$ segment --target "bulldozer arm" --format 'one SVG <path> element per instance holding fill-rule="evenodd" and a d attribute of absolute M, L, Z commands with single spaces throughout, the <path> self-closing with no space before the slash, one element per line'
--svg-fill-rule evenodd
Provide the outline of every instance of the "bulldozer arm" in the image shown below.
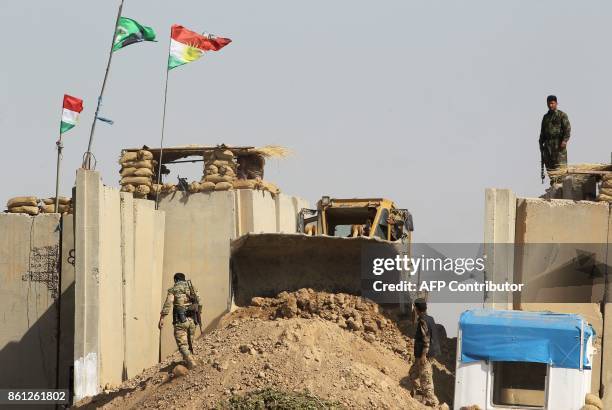
<path fill-rule="evenodd" d="M 396 253 L 400 253 L 408 245 L 384 241 L 375 238 L 357 237 L 352 238 L 325 236 L 311 236 L 299 233 L 293 234 L 263 233 L 261 234 L 247 234 L 231 242 L 232 299 L 235 306 L 248 306 L 254 296 L 272 297 L 283 291 L 293 291 L 303 288 L 311 288 L 317 291 L 338 292 L 360 295 L 362 284 L 361 277 L 362 251 L 365 244 L 378 243 Z"/>

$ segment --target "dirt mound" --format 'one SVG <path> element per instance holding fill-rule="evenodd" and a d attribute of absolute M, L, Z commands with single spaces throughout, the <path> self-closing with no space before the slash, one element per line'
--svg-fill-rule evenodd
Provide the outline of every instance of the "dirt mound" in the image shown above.
<path fill-rule="evenodd" d="M 237 404 L 263 400 L 271 394 L 288 395 L 288 399 L 305 398 L 336 404 L 341 408 L 426 409 L 412 398 L 404 386 L 412 360 L 412 340 L 401 333 L 410 329 L 388 311 L 382 311 L 378 305 L 359 297 L 341 294 L 330 294 L 303 289 L 292 293 L 283 292 L 276 298 L 254 298 L 252 306 L 240 309 L 225 316 L 221 321 L 218 329 L 204 336 L 195 343 L 196 355 L 200 365 L 181 377 L 174 377 L 173 370 L 181 358 L 176 354 L 113 391 L 108 391 L 87 403 L 81 403 L 81 407 L 131 408 L 237 408 Z M 453 371 L 442 364 L 454 353 L 453 342 L 446 340 L 443 344 L 443 356 L 440 363 L 434 363 L 434 381 L 439 400 L 449 402 L 452 398 Z"/>

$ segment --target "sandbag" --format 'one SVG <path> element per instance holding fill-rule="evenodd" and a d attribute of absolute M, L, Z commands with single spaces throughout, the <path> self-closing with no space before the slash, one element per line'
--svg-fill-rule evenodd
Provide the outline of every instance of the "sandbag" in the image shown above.
<path fill-rule="evenodd" d="M 151 178 L 147 177 L 125 177 L 121 179 L 121 185 L 130 184 L 137 186 L 140 185 L 146 185 L 151 186 L 152 184 Z"/>
<path fill-rule="evenodd" d="M 32 206 L 36 207 L 38 202 L 38 201 L 37 197 L 31 196 L 24 196 L 20 197 L 15 197 L 8 200 L 7 204 L 7 208 L 26 206 Z"/>
<path fill-rule="evenodd" d="M 56 213 L 54 204 L 50 204 L 48 205 L 46 204 L 41 206 L 40 210 L 44 213 Z M 59 205 L 58 209 L 59 213 L 65 213 L 69 211 L 70 207 L 69 205 Z"/>
<path fill-rule="evenodd" d="M 153 159 L 153 155 L 150 151 L 144 150 L 139 150 L 137 154 L 138 160 L 142 161 L 143 160 L 151 160 Z"/>
<path fill-rule="evenodd" d="M 257 184 L 258 183 L 254 180 L 237 179 L 233 181 L 233 187 L 236 189 L 255 189 Z"/>
<path fill-rule="evenodd" d="M 126 168 L 122 168 L 120 172 L 121 177 L 132 176 L 134 176 L 134 174 L 138 168 L 132 167 L 128 167 Z"/>
<path fill-rule="evenodd" d="M 210 165 L 213 165 L 219 168 L 222 167 L 228 166 L 230 167 L 234 167 L 234 166 L 233 162 L 222 160 L 216 160 Z"/>
<path fill-rule="evenodd" d="M 602 182 L 601 187 L 612 188 L 612 179 L 608 180 L 606 180 Z"/>
<path fill-rule="evenodd" d="M 212 165 L 208 165 L 205 170 L 205 175 L 214 175 L 219 173 L 219 170 L 217 166 L 210 164 Z"/>
<path fill-rule="evenodd" d="M 162 192 L 163 188 L 163 185 L 161 184 L 153 184 L 151 187 L 151 193 L 155 193 L 156 194 Z"/>
<path fill-rule="evenodd" d="M 177 186 L 172 184 L 166 183 L 164 184 L 163 185 L 161 191 L 167 193 L 169 193 L 177 191 Z"/>
<path fill-rule="evenodd" d="M 39 208 L 36 206 L 14 206 L 16 207 L 11 207 L 8 209 L 10 213 L 24 213 L 30 215 L 38 215 L 39 213 Z"/>
<path fill-rule="evenodd" d="M 200 192 L 204 192 L 211 191 L 215 189 L 216 184 L 212 182 L 203 182 L 199 184 L 200 188 Z"/>
<path fill-rule="evenodd" d="M 206 182 L 220 183 L 221 182 L 231 182 L 234 178 L 230 176 L 222 176 L 217 174 L 215 175 L 208 175 L 204 178 Z"/>
<path fill-rule="evenodd" d="M 135 192 L 136 194 L 143 195 L 148 195 L 151 191 L 151 190 L 150 186 L 146 185 L 140 185 L 136 187 Z"/>
<path fill-rule="evenodd" d="M 603 194 L 599 194 L 598 198 L 597 196 L 598 201 L 605 202 L 612 202 L 612 196 L 607 195 Z"/>
<path fill-rule="evenodd" d="M 608 188 L 607 187 L 605 188 L 602 187 L 599 192 L 604 195 L 611 196 L 612 196 L 612 187 Z"/>
<path fill-rule="evenodd" d="M 229 176 L 235 176 L 235 172 L 234 171 L 231 167 L 227 166 L 223 166 L 219 168 L 219 174 Z"/>
<path fill-rule="evenodd" d="M 191 193 L 196 193 L 200 191 L 200 184 L 197 182 L 191 182 L 188 187 L 188 191 Z"/>
<path fill-rule="evenodd" d="M 135 192 L 135 186 L 131 184 L 123 184 L 121 188 L 121 192 L 126 192 L 131 193 Z"/>
<path fill-rule="evenodd" d="M 145 160 L 141 161 L 136 161 L 126 162 L 121 164 L 123 168 L 131 168 L 129 167 L 138 168 L 148 168 L 152 170 L 154 170 L 155 169 L 156 161 L 148 160 Z"/>
<path fill-rule="evenodd" d="M 228 190 L 232 188 L 232 183 L 228 182 L 220 182 L 216 184 L 215 185 L 215 191 L 223 191 Z"/>
<path fill-rule="evenodd" d="M 134 171 L 133 176 L 146 177 L 152 177 L 154 174 L 152 170 L 148 168 L 139 168 Z"/>
<path fill-rule="evenodd" d="M 600 408 L 594 405 L 590 404 L 586 404 L 580 408 L 582 409 L 580 410 L 601 410 Z"/>
<path fill-rule="evenodd" d="M 59 204 L 62 205 L 69 205 L 71 202 L 71 198 L 59 196 Z M 51 205 L 51 204 L 55 204 L 55 198 L 47 198 L 42 200 L 44 204 Z"/>
<path fill-rule="evenodd" d="M 226 150 L 222 151 L 218 150 L 219 151 L 214 151 L 214 157 L 219 160 L 233 160 L 234 156 L 234 155 L 231 150 Z"/>
<path fill-rule="evenodd" d="M 608 173 L 607 173 L 602 176 L 602 180 L 604 181 L 608 181 L 612 182 L 612 172 Z"/>
<path fill-rule="evenodd" d="M 138 159 L 138 155 L 137 152 L 129 151 L 123 153 L 119 160 L 119 164 L 123 164 L 123 163 L 135 161 Z"/>
<path fill-rule="evenodd" d="M 585 397 L 585 404 L 588 405 L 592 405 L 600 409 L 603 409 L 603 403 L 601 399 L 596 395 L 591 393 L 587 393 Z"/>

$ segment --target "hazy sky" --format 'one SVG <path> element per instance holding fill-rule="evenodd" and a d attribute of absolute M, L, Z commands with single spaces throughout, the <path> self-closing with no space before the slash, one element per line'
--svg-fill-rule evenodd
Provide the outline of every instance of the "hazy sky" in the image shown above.
<path fill-rule="evenodd" d="M 560 108 L 569 114 L 573 131 L 569 147 L 569 162 L 610 162 L 612 123 L 610 117 L 612 14 L 611 1 L 380 1 L 347 0 L 295 2 L 277 0 L 208 2 L 196 1 L 126 0 L 123 15 L 155 28 L 160 42 L 131 45 L 115 54 L 101 115 L 115 120 L 113 127 L 99 122 L 93 147 L 105 184 L 118 186 L 118 156 L 122 147 L 159 146 L 165 68 L 171 23 L 178 23 L 196 31 L 207 31 L 234 39 L 227 48 L 170 72 L 165 145 L 228 143 L 250 145 L 282 144 L 296 151 L 293 158 L 268 163 L 266 177 L 287 193 L 303 196 L 313 203 L 323 194 L 341 197 L 386 196 L 414 213 L 416 241 L 445 242 L 481 242 L 485 187 L 510 187 L 520 196 L 538 196 L 545 187 L 540 184 L 537 140 L 547 94 L 558 94 Z M 0 65 L 0 120 L 2 147 L 0 202 L 17 195 L 51 196 L 54 190 L 56 150 L 63 93 L 85 99 L 80 125 L 66 135 L 61 193 L 68 194 L 86 146 L 110 44 L 118 1 L 4 1 L 0 7 L 3 61 Z M 200 164 L 180 168 L 180 174 L 200 179 Z"/>

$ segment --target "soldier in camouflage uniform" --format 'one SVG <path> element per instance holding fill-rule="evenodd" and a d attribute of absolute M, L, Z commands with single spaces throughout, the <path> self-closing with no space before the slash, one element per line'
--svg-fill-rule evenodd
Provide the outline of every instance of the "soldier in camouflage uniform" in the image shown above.
<path fill-rule="evenodd" d="M 163 320 L 170 312 L 171 307 L 173 312 L 173 318 L 174 334 L 177 346 L 189 368 L 194 367 L 196 363 L 190 350 L 189 340 L 193 341 L 195 336 L 196 326 L 193 318 L 199 306 L 201 306 L 201 300 L 199 295 L 196 290 L 193 295 L 183 273 L 176 273 L 174 276 L 174 286 L 168 289 L 168 293 L 160 315 L 159 328 L 163 328 Z"/>
<path fill-rule="evenodd" d="M 424 404 L 434 407 L 440 403 L 434 393 L 433 374 L 431 359 L 440 354 L 440 345 L 435 322 L 433 318 L 427 315 L 427 305 L 424 299 L 419 298 L 415 300 L 414 305 L 418 317 L 414 343 L 414 352 L 415 362 L 410 369 L 408 380 L 409 388 L 414 398 L 416 391 L 420 389 L 423 398 Z"/>
<path fill-rule="evenodd" d="M 557 97 L 553 95 L 547 96 L 547 103 L 549 110 L 544 116 L 542 120 L 539 141 L 542 160 L 547 170 L 550 171 L 567 165 L 567 144 L 570 137 L 571 127 L 567 114 L 557 108 Z M 559 182 L 556 178 L 551 178 L 551 184 Z"/>

